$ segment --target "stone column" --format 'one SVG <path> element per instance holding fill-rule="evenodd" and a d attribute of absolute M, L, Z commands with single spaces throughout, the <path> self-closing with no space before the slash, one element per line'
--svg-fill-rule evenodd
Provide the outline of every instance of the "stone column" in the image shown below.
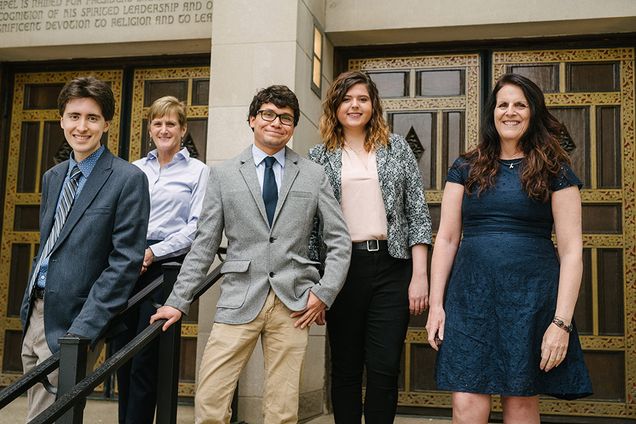
<path fill-rule="evenodd" d="M 274 84 L 285 84 L 296 93 L 300 101 L 301 119 L 289 146 L 305 156 L 309 148 L 319 142 L 317 130 L 321 100 L 311 89 L 311 66 L 314 21 L 324 28 L 325 0 L 215 0 L 213 9 L 209 123 L 207 163 L 213 166 L 238 154 L 252 142 L 252 133 L 247 123 L 248 106 L 258 89 Z M 314 326 L 310 332 L 310 339 L 302 377 L 300 411 L 301 419 L 321 414 L 325 404 L 325 328 Z M 239 383 L 239 418 L 252 424 L 262 423 L 263 359 L 261 347 L 259 342 L 255 351 L 241 376 Z M 218 296 L 218 288 L 201 299 L 199 321 L 198 362 L 211 329 L 211 318 Z M 331 76 L 331 46 L 324 46 L 323 73 L 323 90 Z"/>

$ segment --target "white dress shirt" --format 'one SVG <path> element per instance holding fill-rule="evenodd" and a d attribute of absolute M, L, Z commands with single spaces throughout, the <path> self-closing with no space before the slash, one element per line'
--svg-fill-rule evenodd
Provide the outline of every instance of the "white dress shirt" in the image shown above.
<path fill-rule="evenodd" d="M 252 152 L 259 182 L 262 194 L 263 187 L 265 168 L 264 158 L 271 156 L 264 152 L 255 145 L 252 145 Z M 272 168 L 277 185 L 278 193 L 280 192 L 285 163 L 285 147 L 272 155 L 276 160 Z"/>
<path fill-rule="evenodd" d="M 183 148 L 175 154 L 172 161 L 162 167 L 160 166 L 156 149 L 148 153 L 147 157 L 138 160 L 133 163 L 145 173 L 148 179 L 151 204 L 147 240 L 162 240 L 150 247 L 156 260 L 182 255 L 188 251 L 194 239 L 208 179 L 209 169 L 204 163 L 191 157 L 187 149 Z"/>

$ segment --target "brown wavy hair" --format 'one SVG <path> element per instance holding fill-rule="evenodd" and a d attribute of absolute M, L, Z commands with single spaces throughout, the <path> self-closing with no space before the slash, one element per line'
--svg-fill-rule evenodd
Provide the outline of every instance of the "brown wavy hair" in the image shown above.
<path fill-rule="evenodd" d="M 516 74 L 505 74 L 497 82 L 485 105 L 479 145 L 474 149 L 462 155 L 471 165 L 471 169 L 465 185 L 467 194 L 471 194 L 476 190 L 478 196 L 485 191 L 495 185 L 496 176 L 500 166 L 499 162 L 501 151 L 500 138 L 495 126 L 494 117 L 497 93 L 506 85 L 515 85 L 522 90 L 529 105 L 530 113 L 529 126 L 520 139 L 520 145 L 525 157 L 521 175 L 521 182 L 523 190 L 533 199 L 544 202 L 548 201 L 550 197 L 550 180 L 557 176 L 562 164 L 571 164 L 570 158 L 559 143 L 560 122 L 548 111 L 542 91 L 536 84 L 526 77 Z"/>
<path fill-rule="evenodd" d="M 327 150 L 332 151 L 338 148 L 342 148 L 344 144 L 344 135 L 343 128 L 337 117 L 337 111 L 349 89 L 357 84 L 365 84 L 372 104 L 372 111 L 371 118 L 366 126 L 366 136 L 364 146 L 368 152 L 374 147 L 387 146 L 389 141 L 389 128 L 383 116 L 383 110 L 376 85 L 366 73 L 358 71 L 349 71 L 339 75 L 329 88 L 325 99 L 322 105 L 323 111 L 319 125 L 320 134 Z"/>

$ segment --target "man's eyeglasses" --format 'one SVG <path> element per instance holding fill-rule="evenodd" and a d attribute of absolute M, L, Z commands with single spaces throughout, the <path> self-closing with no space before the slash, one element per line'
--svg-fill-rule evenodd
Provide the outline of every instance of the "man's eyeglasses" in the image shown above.
<path fill-rule="evenodd" d="M 285 113 L 283 114 L 278 114 L 273 111 L 269 109 L 258 110 L 257 115 L 260 114 L 263 120 L 268 122 L 272 122 L 279 118 L 281 124 L 288 126 L 294 126 L 294 116 Z"/>

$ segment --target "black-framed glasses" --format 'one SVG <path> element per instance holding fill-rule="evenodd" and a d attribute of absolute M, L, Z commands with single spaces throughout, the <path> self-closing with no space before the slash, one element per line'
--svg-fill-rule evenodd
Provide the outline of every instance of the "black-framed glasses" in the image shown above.
<path fill-rule="evenodd" d="M 275 113 L 273 110 L 268 109 L 258 110 L 257 114 L 261 115 L 262 119 L 268 122 L 272 122 L 279 118 L 281 124 L 288 126 L 294 126 L 294 117 L 291 115 L 286 113 L 280 114 Z"/>

